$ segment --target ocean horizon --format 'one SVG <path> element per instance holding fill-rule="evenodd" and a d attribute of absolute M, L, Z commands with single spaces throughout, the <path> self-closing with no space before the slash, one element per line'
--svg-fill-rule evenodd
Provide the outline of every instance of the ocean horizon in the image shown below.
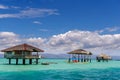
<path fill-rule="evenodd" d="M 67 59 L 40 59 L 38 64 L 37 65 L 33 63 L 32 65 L 25 65 L 19 64 L 21 65 L 15 65 L 15 61 L 13 59 L 11 65 L 8 64 L 8 60 L 3 58 L 4 59 L 0 59 L 0 80 L 119 80 L 120 78 L 120 61 L 112 60 L 108 62 L 97 62 L 94 60 L 93 59 L 91 63 L 88 62 L 84 63 L 78 62 L 80 63 L 69 63 L 68 64 Z M 45 62 L 48 62 L 52 64 L 46 65 L 42 65 L 40 64 Z M 21 61 L 18 62 L 21 63 Z"/>

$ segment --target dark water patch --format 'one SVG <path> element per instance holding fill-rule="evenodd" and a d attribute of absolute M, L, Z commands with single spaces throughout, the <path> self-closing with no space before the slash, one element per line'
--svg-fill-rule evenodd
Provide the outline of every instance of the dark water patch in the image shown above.
<path fill-rule="evenodd" d="M 119 80 L 120 78 L 120 68 L 112 68 L 108 69 L 99 69 L 83 70 L 78 69 L 70 70 L 48 70 L 32 71 L 27 71 L 11 72 L 0 72 L 0 80 Z"/>

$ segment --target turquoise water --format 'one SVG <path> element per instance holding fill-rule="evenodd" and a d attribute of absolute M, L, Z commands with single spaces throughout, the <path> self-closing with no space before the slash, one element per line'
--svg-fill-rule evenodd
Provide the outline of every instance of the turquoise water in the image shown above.
<path fill-rule="evenodd" d="M 8 65 L 8 60 L 6 59 L 0 59 L 0 80 L 120 80 L 120 61 L 116 61 L 102 62 L 99 63 L 95 61 L 92 61 L 92 63 L 66 63 L 68 62 L 64 59 L 43 59 L 38 61 L 41 62 L 55 62 L 52 64 L 48 65 L 41 65 L 40 62 L 37 66 L 36 64 L 30 65 L 14 65 L 14 61 L 12 60 L 13 61 L 13 65 Z M 58 64 L 53 64 L 55 63 L 57 63 Z"/>

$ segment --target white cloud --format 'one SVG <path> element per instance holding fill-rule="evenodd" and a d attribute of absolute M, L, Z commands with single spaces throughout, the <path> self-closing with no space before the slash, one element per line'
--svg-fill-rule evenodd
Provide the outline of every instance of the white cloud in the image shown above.
<path fill-rule="evenodd" d="M 0 3 L 0 9 L 8 9 L 10 7 L 2 5 Z"/>
<path fill-rule="evenodd" d="M 11 46 L 16 44 L 20 42 L 20 38 L 19 40 L 18 35 L 14 34 L 16 33 L 10 32 L 0 32 L 0 46 L 1 44 L 0 49 L 4 49 L 3 48 Z"/>
<path fill-rule="evenodd" d="M 106 28 L 106 30 L 108 30 L 110 32 L 118 31 L 120 28 L 118 27 L 114 27 L 110 28 Z"/>
<path fill-rule="evenodd" d="M 13 6 L 7 6 L 0 4 L 0 9 L 19 9 L 21 7 Z"/>
<path fill-rule="evenodd" d="M 25 10 L 21 10 L 19 13 L 10 14 L 8 13 L 4 14 L 0 14 L 0 18 L 26 18 L 24 17 L 29 18 L 43 17 L 53 15 L 59 15 L 59 14 L 56 9 L 45 9 L 33 8 L 29 8 Z"/>
<path fill-rule="evenodd" d="M 91 50 L 95 51 L 93 50 L 98 50 L 102 52 L 103 51 L 108 50 L 108 51 L 112 49 L 113 50 L 120 49 L 120 44 L 119 42 L 120 38 L 120 34 L 108 35 L 101 35 L 95 32 L 85 31 L 71 31 L 67 32 L 63 34 L 55 35 L 49 39 L 48 44 L 49 44 L 49 48 L 53 49 L 51 48 L 53 48 L 58 51 L 60 52 L 61 51 L 65 52 L 80 48 L 85 49 Z"/>
<path fill-rule="evenodd" d="M 15 37 L 17 35 L 15 33 L 11 32 L 0 32 L 0 36 L 3 37 L 9 37 L 10 36 Z"/>
<path fill-rule="evenodd" d="M 97 30 L 96 32 L 98 33 L 109 32 L 114 32 L 119 30 L 120 28 L 118 27 L 108 27 L 101 30 Z"/>
<path fill-rule="evenodd" d="M 40 37 L 36 38 L 29 38 L 25 40 L 26 42 L 32 44 L 43 47 L 46 40 L 47 39 L 44 39 Z"/>
<path fill-rule="evenodd" d="M 33 21 L 34 24 L 43 24 L 39 21 Z"/>
<path fill-rule="evenodd" d="M 86 31 L 72 30 L 74 31 L 69 31 L 65 33 L 56 35 L 51 36 L 53 37 L 47 38 L 43 38 L 39 37 L 33 38 L 24 38 L 24 39 L 19 37 L 18 35 L 12 32 L 0 32 L 0 49 L 2 49 L 6 47 L 20 43 L 28 43 L 36 46 L 37 47 L 41 48 L 41 49 L 45 50 L 45 53 L 52 53 L 56 54 L 61 53 L 65 53 L 72 50 L 77 49 L 79 48 L 88 50 L 95 53 L 92 54 L 106 53 L 105 52 L 112 55 L 116 54 L 116 51 L 120 50 L 120 34 L 116 34 L 110 35 L 112 34 L 102 35 L 96 32 Z M 120 55 L 119 53 L 118 55 Z M 10 44 L 12 45 L 9 45 Z"/>
<path fill-rule="evenodd" d="M 0 14 L 0 18 L 16 18 L 16 16 L 12 14 Z"/>

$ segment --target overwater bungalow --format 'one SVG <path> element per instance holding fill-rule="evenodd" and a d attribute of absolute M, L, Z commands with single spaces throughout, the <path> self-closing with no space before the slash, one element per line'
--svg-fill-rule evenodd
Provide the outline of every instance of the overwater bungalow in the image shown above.
<path fill-rule="evenodd" d="M 92 53 L 88 51 L 82 49 L 78 49 L 70 52 L 67 53 L 70 54 L 68 62 L 72 62 L 70 61 L 77 62 L 81 62 L 79 61 L 83 62 L 87 62 L 90 61 L 91 63 L 91 57 Z"/>
<path fill-rule="evenodd" d="M 102 62 L 106 61 L 109 62 L 107 61 L 112 59 L 111 58 L 109 55 L 101 53 L 100 55 L 96 57 L 97 62 L 104 61 Z"/>
<path fill-rule="evenodd" d="M 38 60 L 39 60 L 41 55 L 39 55 L 39 52 L 45 52 L 43 50 L 33 46 L 26 44 L 20 44 L 22 45 L 18 45 L 5 49 L 0 51 L 4 52 L 4 58 L 8 59 L 9 60 L 9 64 L 11 64 L 11 59 L 16 59 L 16 66 L 18 63 L 20 58 L 21 60 L 22 58 L 22 64 L 26 64 L 26 59 L 29 59 L 29 64 L 32 64 L 32 60 L 35 59 L 36 61 L 35 60 L 36 64 L 38 64 Z M 31 53 L 35 52 L 34 53 L 34 54 Z"/>

